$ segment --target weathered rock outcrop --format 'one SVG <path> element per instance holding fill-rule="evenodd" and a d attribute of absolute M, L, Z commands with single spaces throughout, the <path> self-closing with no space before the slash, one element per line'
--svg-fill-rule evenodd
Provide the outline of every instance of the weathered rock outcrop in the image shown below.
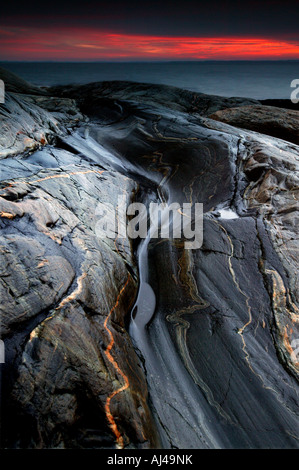
<path fill-rule="evenodd" d="M 235 108 L 229 108 L 218 111 L 210 116 L 210 118 L 238 127 L 243 128 L 279 138 L 299 145 L 299 111 L 283 109 L 272 106 L 253 105 L 251 106 L 242 106 Z"/>
<path fill-rule="evenodd" d="M 298 446 L 297 428 L 298 330 L 298 236 L 296 231 L 299 146 L 278 139 L 241 129 L 203 117 L 237 101 L 197 95 L 169 87 L 109 82 L 102 84 L 53 88 L 44 96 L 11 94 L 0 112 L 8 133 L 4 135 L 0 198 L 1 247 L 2 333 L 6 349 L 2 391 L 6 405 L 3 411 L 2 440 L 5 447 L 136 447 L 223 448 L 249 447 L 294 448 Z M 196 250 L 186 250 L 182 239 L 149 239 L 133 242 L 126 238 L 102 238 L 97 218 L 104 209 L 112 216 L 118 205 L 118 194 L 128 201 L 202 202 L 204 209 L 203 246 Z M 36 142 L 36 146 L 28 146 L 22 141 L 14 146 L 10 136 L 19 129 Z M 33 133 L 42 131 L 47 138 L 43 143 Z M 26 127 L 29 114 L 32 124 Z"/>
<path fill-rule="evenodd" d="M 36 150 L 45 145 L 52 142 L 54 137 L 65 134 L 69 127 L 77 123 L 82 117 L 73 101 L 65 99 L 59 99 L 43 97 L 35 97 L 32 95 L 27 95 L 11 94 L 7 93 L 5 103 L 1 106 L 0 127 L 0 158 L 16 155 L 28 151 Z"/>
<path fill-rule="evenodd" d="M 12 72 L 6 69 L 0 68 L 0 75 L 5 85 L 5 92 L 21 93 L 28 94 L 34 94 L 35 96 L 48 95 L 46 90 L 36 86 L 29 83 Z"/>
<path fill-rule="evenodd" d="M 82 100 L 87 106 L 89 114 L 95 108 L 100 101 L 107 99 L 111 102 L 111 100 L 131 101 L 143 105 L 148 105 L 156 107 L 154 108 L 166 107 L 176 111 L 188 112 L 206 116 L 218 110 L 236 106 L 253 105 L 260 104 L 257 100 L 247 98 L 237 97 L 228 98 L 224 97 L 204 94 L 165 85 L 159 85 L 118 81 L 106 82 L 93 83 L 85 85 L 73 85 L 68 87 L 58 86 L 49 88 L 49 94 L 57 95 L 64 97 L 75 97 Z"/>
<path fill-rule="evenodd" d="M 1 109 L 4 131 L 2 135 L 3 153 L 0 196 L 1 238 L 1 334 L 5 341 L 6 357 L 3 374 L 2 399 L 2 438 L 4 447 L 109 447 L 114 445 L 140 447 L 157 445 L 158 441 L 147 402 L 147 388 L 140 362 L 135 353 L 125 326 L 137 288 L 136 270 L 129 239 L 101 239 L 97 230 L 97 210 L 111 210 L 111 205 L 116 208 L 119 191 L 129 199 L 136 189 L 136 182 L 94 162 L 78 152 L 71 153 L 58 139 L 67 133 L 63 124 L 67 124 L 69 128 L 77 122 L 67 116 L 73 116 L 74 104 L 71 100 L 7 94 L 6 103 Z M 64 115 L 59 120 L 41 106 L 48 108 L 52 100 L 64 107 Z M 47 145 L 47 140 L 39 143 L 35 133 L 30 146 L 25 141 L 33 132 L 48 136 L 49 131 L 54 145 Z M 11 135 L 20 132 L 25 137 L 17 143 L 11 143 Z"/>

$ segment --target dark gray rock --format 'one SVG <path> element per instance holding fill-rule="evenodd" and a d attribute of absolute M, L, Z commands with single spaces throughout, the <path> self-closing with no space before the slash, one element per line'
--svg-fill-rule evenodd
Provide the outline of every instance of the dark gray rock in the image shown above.
<path fill-rule="evenodd" d="M 113 82 L 51 89 L 47 97 L 32 95 L 18 96 L 10 114 L 2 111 L 5 129 L 9 129 L 3 141 L 1 205 L 1 281 L 3 302 L 2 323 L 7 356 L 3 377 L 5 408 L 3 413 L 2 440 L 5 447 L 77 447 L 284 448 L 297 448 L 298 310 L 298 246 L 296 200 L 299 147 L 279 139 L 240 129 L 199 115 L 209 114 L 228 105 L 229 100 L 216 97 L 194 97 L 192 93 L 174 88 Z M 202 248 L 187 251 L 181 239 L 157 239 L 132 242 L 127 238 L 100 238 L 96 226 L 98 204 L 112 215 L 119 194 L 126 195 L 126 201 L 202 202 L 204 206 L 204 234 Z M 53 118 L 52 143 L 29 147 L 22 142 L 17 146 L 9 140 L 15 129 L 25 125 L 27 117 L 16 109 L 26 109 L 30 102 L 32 124 L 26 134 L 33 132 L 35 121 L 39 132 L 48 132 Z M 84 117 L 67 127 L 69 116 L 84 113 Z M 241 104 L 242 99 L 232 99 L 229 104 Z M 55 100 L 61 100 L 58 117 Z"/>
<path fill-rule="evenodd" d="M 299 111 L 283 109 L 272 106 L 251 105 L 249 106 L 242 106 L 235 108 L 223 109 L 211 115 L 210 118 L 238 127 L 243 128 L 279 138 L 299 145 Z"/>
<path fill-rule="evenodd" d="M 98 103 L 100 108 L 104 104 L 108 105 L 108 100 L 110 100 L 110 107 L 113 106 L 112 100 L 128 101 L 150 106 L 169 108 L 173 110 L 197 114 L 206 116 L 218 110 L 239 106 L 259 104 L 257 100 L 239 97 L 228 98 L 224 97 L 204 94 L 169 86 L 120 81 L 112 81 L 108 82 L 101 82 L 84 85 L 74 85 L 67 87 L 63 86 L 49 87 L 49 94 L 65 97 L 75 97 L 82 101 L 83 109 L 87 109 L 89 115 Z"/>
<path fill-rule="evenodd" d="M 0 159 L 10 156 L 16 155 L 36 150 L 49 143 L 53 143 L 54 139 L 59 135 L 65 134 L 69 128 L 74 127 L 83 117 L 79 111 L 76 104 L 73 100 L 37 96 L 33 95 L 24 95 L 12 93 L 6 93 L 5 103 L 0 105 Z"/>
<path fill-rule="evenodd" d="M 0 67 L 0 79 L 4 81 L 5 87 L 5 91 L 8 92 L 19 93 L 39 95 L 45 95 L 47 94 L 46 90 L 40 88 L 29 83 L 8 70 L 4 69 L 5 68 Z"/>

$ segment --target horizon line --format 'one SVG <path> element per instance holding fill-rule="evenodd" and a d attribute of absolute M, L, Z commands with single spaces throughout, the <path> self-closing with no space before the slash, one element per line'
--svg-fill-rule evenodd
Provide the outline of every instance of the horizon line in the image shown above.
<path fill-rule="evenodd" d="M 277 59 L 270 58 L 243 59 L 139 59 L 133 59 L 129 60 L 119 59 L 110 60 L 100 59 L 96 60 L 82 59 L 75 60 L 73 59 L 67 60 L 69 59 L 35 60 L 30 59 L 26 60 L 15 60 L 1 59 L 0 57 L 0 63 L 163 63 L 168 62 L 166 63 L 203 62 L 299 62 L 299 58 L 297 59 L 289 59 L 285 58 Z"/>

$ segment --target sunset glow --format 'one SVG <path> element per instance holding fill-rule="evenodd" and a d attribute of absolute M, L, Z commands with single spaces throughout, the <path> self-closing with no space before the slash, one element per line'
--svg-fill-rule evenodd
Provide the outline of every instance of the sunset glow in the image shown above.
<path fill-rule="evenodd" d="M 258 38 L 228 37 L 172 37 L 126 34 L 116 33 L 87 28 L 60 28 L 50 27 L 46 29 L 13 27 L 0 27 L 0 60 L 119 60 L 180 60 L 213 59 L 217 60 L 252 59 L 299 59 L 299 41 Z"/>

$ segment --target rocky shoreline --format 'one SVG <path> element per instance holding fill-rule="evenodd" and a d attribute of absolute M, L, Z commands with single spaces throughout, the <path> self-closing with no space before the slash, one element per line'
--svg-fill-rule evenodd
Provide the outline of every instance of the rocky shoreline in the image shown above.
<path fill-rule="evenodd" d="M 2 380 L 1 441 L 4 448 L 293 448 L 298 447 L 298 323 L 298 207 L 299 111 L 246 98 L 225 98 L 195 93 L 173 87 L 122 82 L 107 82 L 40 89 L 1 69 L 0 77 L 6 84 L 6 101 L 0 108 L 1 208 L 1 335 L 5 345 L 5 363 L 0 365 Z M 149 240 L 147 245 L 124 238 L 100 238 L 96 228 L 98 207 L 116 210 L 120 194 L 128 204 L 132 201 L 202 202 L 204 207 L 204 241 L 200 250 L 185 250 L 181 240 Z M 155 297 L 150 319 L 142 320 L 149 303 L 149 294 Z M 223 217 L 221 210 L 232 211 L 234 218 Z"/>

